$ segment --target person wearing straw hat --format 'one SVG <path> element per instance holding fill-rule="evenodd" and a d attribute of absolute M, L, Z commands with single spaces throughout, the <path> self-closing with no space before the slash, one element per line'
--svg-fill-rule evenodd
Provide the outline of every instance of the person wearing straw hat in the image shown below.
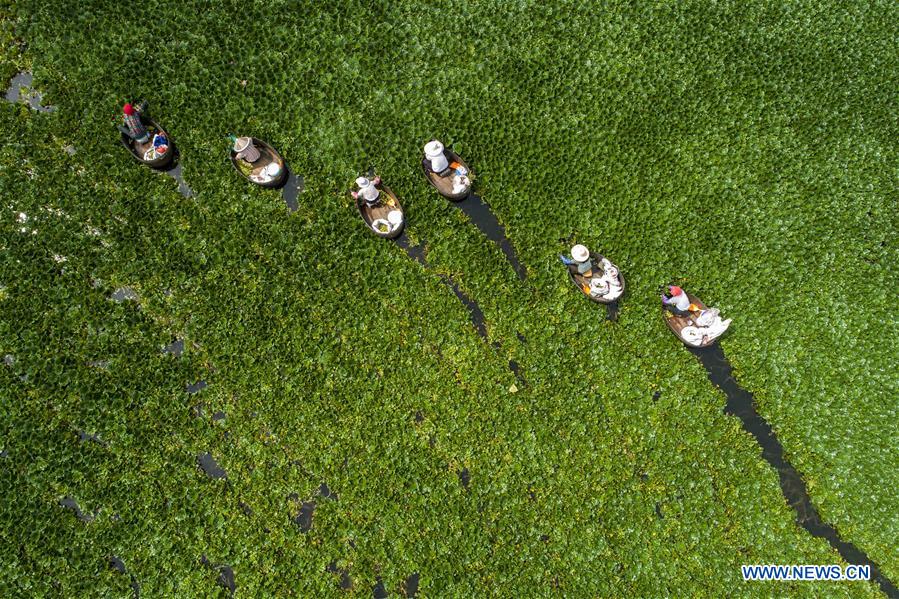
<path fill-rule="evenodd" d="M 452 176 L 452 193 L 457 194 L 463 193 L 471 184 L 468 168 L 456 161 L 450 162 L 443 144 L 437 140 L 431 140 L 424 146 L 425 164 L 429 170 L 441 177 L 447 177 Z"/>
<path fill-rule="evenodd" d="M 369 206 L 373 206 L 378 204 L 380 200 L 380 192 L 377 188 L 381 181 L 380 176 L 370 181 L 367 177 L 360 176 L 355 181 L 359 189 L 358 191 L 352 191 L 351 194 L 354 199 L 361 197 L 364 202 Z"/>
<path fill-rule="evenodd" d="M 249 163 L 254 163 L 259 159 L 261 155 L 258 149 L 254 146 L 250 137 L 245 137 L 233 138 L 234 143 L 233 148 L 237 158 Z"/>
<path fill-rule="evenodd" d="M 441 142 L 437 140 L 433 140 L 424 145 L 424 154 L 428 161 L 428 165 L 431 171 L 439 175 L 444 175 L 449 168 L 449 162 L 444 152 L 445 148 Z"/>
<path fill-rule="evenodd" d="M 571 259 L 564 256 L 560 256 L 561 261 L 567 265 L 572 274 L 579 274 L 585 276 L 589 276 L 593 269 L 595 263 L 601 263 L 603 258 L 601 256 L 591 253 L 585 245 L 577 244 L 571 248 Z"/>

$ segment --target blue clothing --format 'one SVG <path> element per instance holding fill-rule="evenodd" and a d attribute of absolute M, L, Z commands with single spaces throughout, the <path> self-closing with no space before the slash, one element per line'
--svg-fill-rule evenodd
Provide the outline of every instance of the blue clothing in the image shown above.
<path fill-rule="evenodd" d="M 591 271 L 593 266 L 591 260 L 587 259 L 585 262 L 577 263 L 577 269 L 579 273 L 583 275 L 585 273 Z"/>

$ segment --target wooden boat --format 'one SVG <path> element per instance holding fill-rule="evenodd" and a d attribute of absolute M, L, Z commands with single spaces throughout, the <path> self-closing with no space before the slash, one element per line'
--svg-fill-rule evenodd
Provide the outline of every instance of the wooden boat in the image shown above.
<path fill-rule="evenodd" d="M 626 291 L 626 283 L 624 278 L 619 269 L 618 279 L 622 287 L 621 294 L 613 299 L 608 299 L 601 297 L 596 297 L 590 294 L 589 289 L 592 276 L 588 276 L 572 273 L 571 269 L 566 266 L 571 282 L 585 295 L 594 302 L 602 304 L 611 304 L 621 299 Z M 596 266 L 594 266 L 594 271 L 599 269 L 600 258 L 594 254 L 591 254 L 591 259 Z"/>
<path fill-rule="evenodd" d="M 381 183 L 377 187 L 380 192 L 379 203 L 371 207 L 362 199 L 361 194 L 356 199 L 356 205 L 360 215 L 370 231 L 374 234 L 385 239 L 396 239 L 402 232 L 405 225 L 405 214 L 398 199 L 391 189 Z M 403 215 L 403 220 L 394 230 L 381 230 L 376 226 L 379 220 L 385 224 L 389 223 L 387 214 L 398 209 Z"/>
<path fill-rule="evenodd" d="M 170 135 L 160 126 L 148 116 L 141 114 L 140 119 L 150 136 L 149 141 L 144 143 L 138 142 L 134 140 L 124 133 L 121 133 L 121 143 L 137 161 L 150 167 L 156 169 L 162 169 L 168 166 L 173 162 L 176 152 L 175 144 Z M 162 155 L 152 160 L 145 160 L 144 155 L 152 146 L 152 139 L 155 134 L 164 134 L 168 141 L 168 147 L 166 152 Z"/>
<path fill-rule="evenodd" d="M 682 335 L 681 331 L 688 326 L 696 326 L 694 317 L 692 314 L 688 316 L 677 316 L 670 312 L 663 305 L 662 310 L 662 315 L 669 329 L 687 346 L 697 348 L 704 348 L 713 345 L 717 342 L 718 338 L 709 339 L 704 335 L 701 343 L 693 343 L 685 339 Z M 684 291 L 692 304 L 698 306 L 701 310 L 705 310 L 706 306 L 696 297 Z M 697 311 L 696 316 L 699 316 Z"/>
<path fill-rule="evenodd" d="M 453 193 L 453 184 L 452 180 L 455 173 L 455 165 L 465 167 L 468 171 L 468 177 L 472 180 L 472 175 L 471 170 L 465 162 L 456 154 L 448 149 L 444 149 L 444 153 L 450 165 L 446 171 L 442 174 L 435 173 L 431 168 L 429 160 L 423 154 L 422 161 L 422 167 L 425 177 L 434 188 L 444 197 L 452 201 L 460 201 L 468 197 L 472 188 L 471 183 L 466 190 L 460 193 Z"/>
<path fill-rule="evenodd" d="M 237 157 L 237 153 L 232 149 L 230 155 L 232 165 L 239 174 L 253 183 L 268 188 L 277 188 L 284 184 L 288 177 L 288 170 L 282 157 L 274 148 L 265 142 L 253 137 L 252 143 L 260 153 L 260 158 L 255 162 L 251 163 Z M 280 168 L 279 172 L 273 179 L 263 180 L 264 176 L 263 169 L 273 163 L 277 164 Z"/>

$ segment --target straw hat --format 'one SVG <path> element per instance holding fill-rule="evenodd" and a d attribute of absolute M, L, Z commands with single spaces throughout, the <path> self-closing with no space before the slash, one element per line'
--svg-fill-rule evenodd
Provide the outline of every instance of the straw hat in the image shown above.
<path fill-rule="evenodd" d="M 240 137 L 235 140 L 233 150 L 237 153 L 242 152 L 248 148 L 251 143 L 251 139 L 248 137 Z"/>
<path fill-rule="evenodd" d="M 355 181 L 360 190 L 359 194 L 366 202 L 373 203 L 379 196 L 380 192 L 370 179 L 361 175 Z"/>
<path fill-rule="evenodd" d="M 589 251 L 585 245 L 577 244 L 571 248 L 571 254 L 573 258 L 576 262 L 586 262 L 589 258 Z"/>

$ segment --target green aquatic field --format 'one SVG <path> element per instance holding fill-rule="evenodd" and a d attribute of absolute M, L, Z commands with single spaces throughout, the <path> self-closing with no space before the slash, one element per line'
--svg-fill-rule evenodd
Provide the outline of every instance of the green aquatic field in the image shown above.
<path fill-rule="evenodd" d="M 675 280 L 734 321 L 721 343 L 741 385 L 753 394 L 825 522 L 899 582 L 899 392 L 897 91 L 899 86 L 895 3 L 690 2 L 624 5 L 587 2 L 355 3 L 233 2 L 20 2 L 0 4 L 0 75 L 29 71 L 50 113 L 0 101 L 0 419 L 0 596 L 172 596 L 227 596 L 231 577 L 238 596 L 399 596 L 417 575 L 417 597 L 518 596 L 885 596 L 868 582 L 742 582 L 740 564 L 843 564 L 829 544 L 798 526 L 773 470 L 693 355 L 668 331 L 658 311 L 658 287 Z M 433 136 L 451 144 L 476 172 L 475 188 L 501 223 L 528 277 L 520 280 L 501 249 L 421 177 L 420 147 Z M 113 119 L 124 101 L 143 98 L 178 144 L 183 177 L 195 194 L 185 198 L 172 178 L 139 165 L 122 149 Z M 357 175 L 371 166 L 403 200 L 409 238 L 426 250 L 427 268 L 366 230 L 347 193 Z M 230 133 L 263 138 L 279 149 L 303 185 L 294 212 L 277 193 L 238 178 L 227 159 Z M 558 258 L 575 240 L 611 258 L 628 279 L 617 322 L 573 289 Z M 485 339 L 442 277 L 450 277 L 484 314 Z M 227 476 L 214 479 L 197 462 L 207 452 Z M 183 339 L 183 353 L 162 350 Z M 110 299 L 126 287 L 132 299 Z"/>

